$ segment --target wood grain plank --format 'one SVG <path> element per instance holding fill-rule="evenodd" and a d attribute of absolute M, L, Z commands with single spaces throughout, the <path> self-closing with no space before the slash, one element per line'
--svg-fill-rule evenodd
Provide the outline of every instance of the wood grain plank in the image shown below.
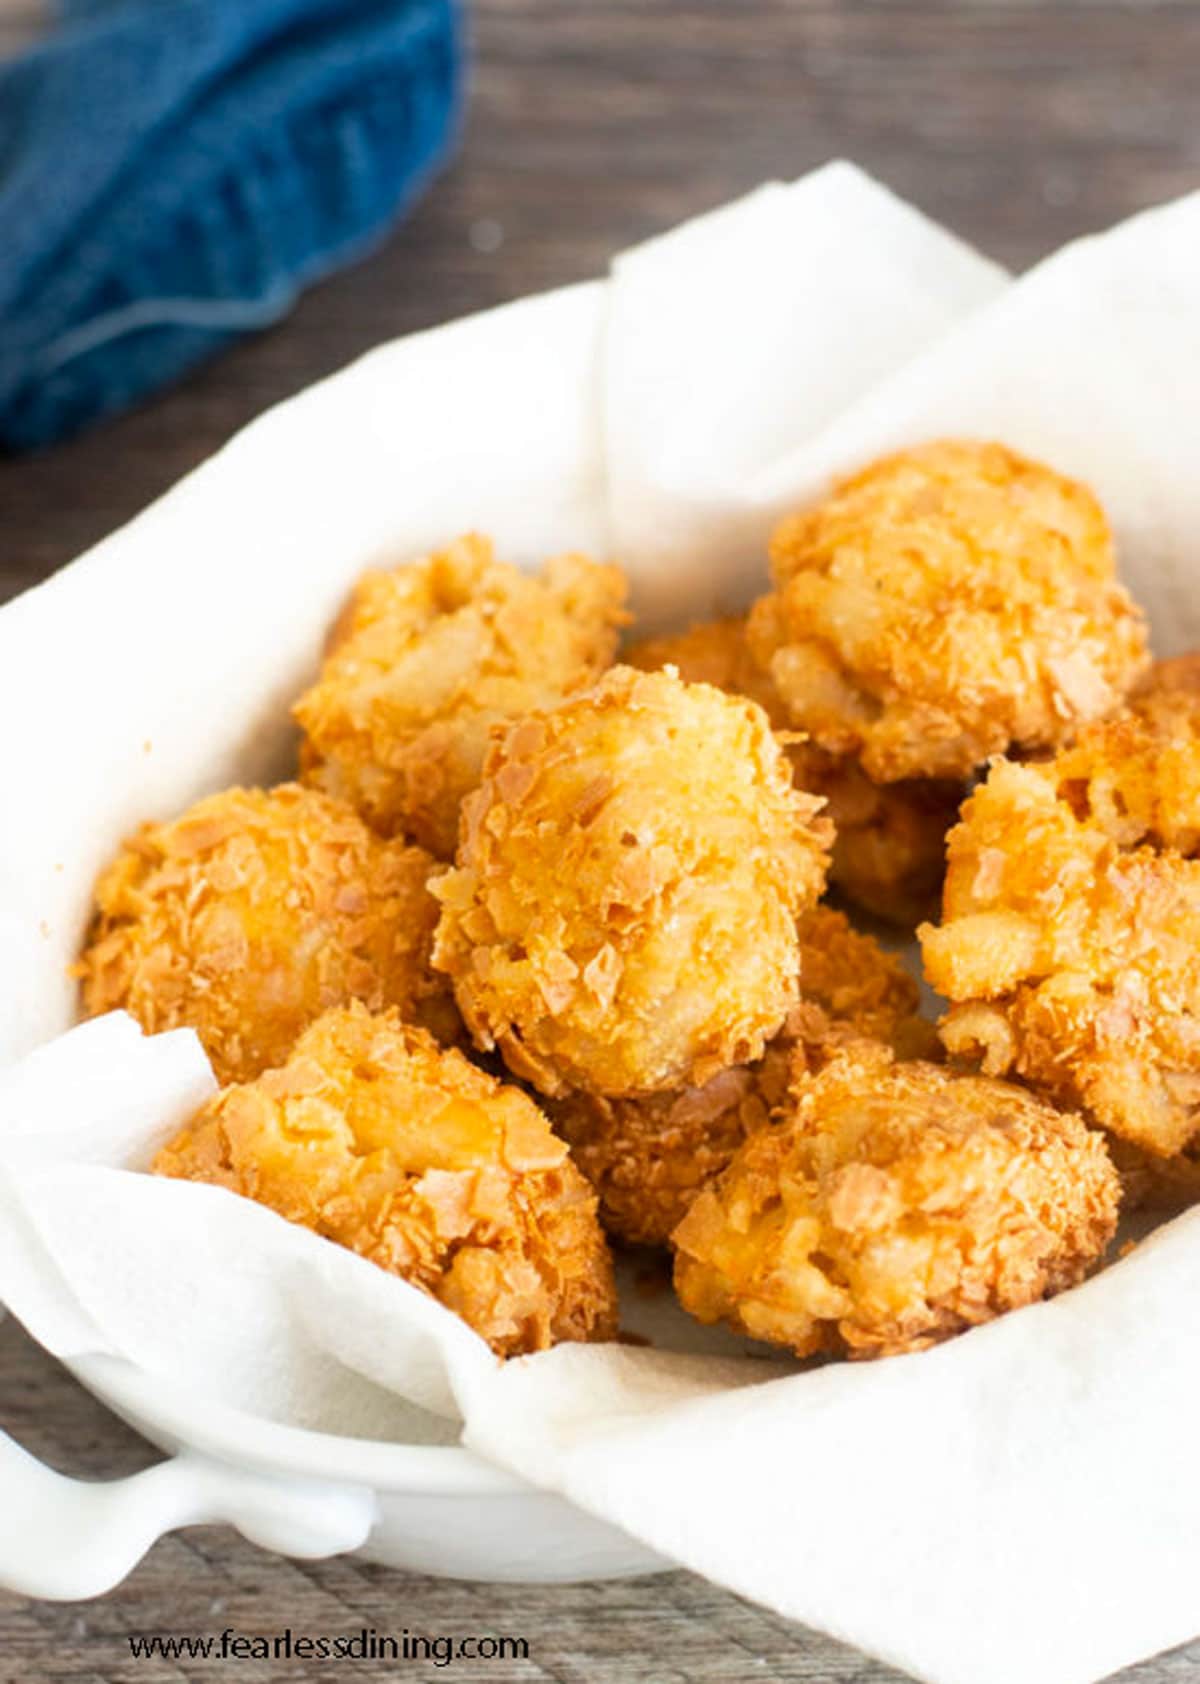
<path fill-rule="evenodd" d="M 1200 7 L 1093 0 L 1081 5 L 884 3 L 820 0 L 599 1 L 582 8 L 544 0 L 486 0 L 475 8 L 477 70 L 467 143 L 458 163 L 413 219 L 371 260 L 313 290 L 283 325 L 233 349 L 183 385 L 133 414 L 39 457 L 0 463 L 0 597 L 38 579 L 127 519 L 258 412 L 385 338 L 600 271 L 619 248 L 776 175 L 794 176 L 832 156 L 849 155 L 996 256 L 1021 267 L 1073 236 L 1193 187 L 1200 178 L 1200 131 L 1192 117 L 1200 50 Z"/>

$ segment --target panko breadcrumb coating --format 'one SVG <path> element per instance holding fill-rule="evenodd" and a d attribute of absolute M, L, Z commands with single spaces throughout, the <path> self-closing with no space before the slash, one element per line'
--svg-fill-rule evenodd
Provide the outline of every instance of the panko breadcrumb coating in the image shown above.
<path fill-rule="evenodd" d="M 596 1199 L 534 1102 L 520 1090 L 484 1074 L 456 1050 L 441 1050 L 425 1032 L 406 1025 L 395 1010 L 376 1016 L 356 1005 L 326 1013 L 303 1033 L 285 1065 L 220 1093 L 160 1152 L 153 1167 L 157 1174 L 219 1185 L 254 1200 L 408 1280 L 466 1320 L 502 1357 L 532 1352 L 566 1340 L 600 1340 L 615 1336 L 617 1315 L 611 1260 L 596 1218 Z"/>
<path fill-rule="evenodd" d="M 944 871 L 946 832 L 955 821 L 964 792 L 960 783 L 925 778 L 885 785 L 871 781 L 853 756 L 837 756 L 791 733 L 788 749 L 798 787 L 823 797 L 836 831 L 829 878 L 846 896 L 881 919 L 911 928 L 936 909 Z M 764 707 L 776 732 L 789 732 L 787 712 L 768 674 L 757 666 L 747 645 L 745 616 L 695 624 L 682 634 L 638 641 L 627 648 L 624 661 L 644 671 L 674 665 L 686 681 L 711 683 L 727 691 L 747 695 Z"/>
<path fill-rule="evenodd" d="M 746 616 L 730 616 L 693 624 L 683 632 L 634 640 L 625 647 L 620 658 L 624 664 L 643 671 L 655 671 L 674 665 L 685 682 L 708 684 L 730 693 L 748 697 L 763 707 L 775 731 L 789 731 L 789 722 L 781 700 L 768 674 L 756 664 L 745 637 Z"/>
<path fill-rule="evenodd" d="M 1165 1158 L 1183 1150 L 1200 1130 L 1200 862 L 1150 845 L 1122 846 L 1126 822 L 1112 787 L 1090 803 L 1085 783 L 1059 787 L 1059 761 L 1023 766 L 999 759 L 963 810 L 963 821 L 951 834 L 942 926 L 919 931 L 929 983 L 953 1003 L 941 1035 L 953 1056 L 980 1062 L 989 1075 L 1015 1072 L 1073 1108 L 1082 1109 L 1115 1134 Z M 1129 813 L 1136 815 L 1138 782 L 1125 769 L 1121 782 L 1130 788 Z M 1073 764 L 1095 750 L 1095 741 L 1062 757 Z M 1126 721 L 1117 721 L 1111 733 L 1127 745 Z M 1135 816 L 1132 838 L 1144 833 Z"/>
<path fill-rule="evenodd" d="M 745 1334 L 787 1347 L 800 1357 L 831 1351 L 866 1358 L 913 1351 L 1076 1284 L 1103 1252 L 1116 1226 L 1120 1184 L 1099 1133 L 1013 1084 L 952 1073 L 925 1062 L 899 1063 L 878 1043 L 861 1043 L 838 1052 L 817 1074 L 797 1074 L 790 1118 L 749 1138 L 720 1179 L 700 1193 L 674 1235 L 676 1288 L 684 1307 L 703 1322 L 726 1321 Z"/>
<path fill-rule="evenodd" d="M 883 782 L 925 776 L 963 779 L 994 753 L 1059 746 L 1089 720 L 1113 713 L 1146 665 L 1144 619 L 1115 576 L 1112 540 L 1103 511 L 1088 489 L 997 444 L 950 440 L 896 453 L 841 482 L 823 503 L 782 523 L 770 546 L 776 591 L 756 604 L 747 627 L 751 648 L 782 696 L 791 721 L 831 753 L 857 755 L 870 778 Z"/>
<path fill-rule="evenodd" d="M 220 1081 L 247 1080 L 287 1057 L 298 1034 L 327 1008 L 358 998 L 374 1009 L 391 1004 L 450 1039 L 461 1028 L 444 978 L 431 971 L 429 960 L 438 908 L 426 885 L 436 862 L 424 850 L 378 839 L 350 807 L 316 791 L 287 784 L 269 791 L 235 788 L 207 797 L 172 822 L 142 826 L 102 875 L 96 889 L 97 910 L 79 965 L 84 1011 L 90 1016 L 123 1007 L 150 1033 L 186 1026 L 197 1031 Z"/>
<path fill-rule="evenodd" d="M 933 1023 L 919 1015 L 920 993 L 916 981 L 897 956 L 885 951 L 873 937 L 854 928 L 842 912 L 821 904 L 801 924 L 801 1002 L 790 1020 L 793 1042 L 819 1052 L 823 1042 L 840 1040 L 848 1030 L 854 1038 L 885 1041 L 901 1059 L 936 1056 L 937 1044 Z"/>
<path fill-rule="evenodd" d="M 945 869 L 946 835 L 957 819 L 965 788 L 961 782 L 941 779 L 912 779 L 889 784 L 874 783 L 854 758 L 835 756 L 809 742 L 791 749 L 798 785 L 825 799 L 836 833 L 829 879 L 843 895 L 874 916 L 909 931 L 938 908 Z"/>
<path fill-rule="evenodd" d="M 613 1099 L 578 1093 L 547 1105 L 552 1122 L 570 1145 L 574 1159 L 599 1193 L 601 1220 L 608 1232 L 632 1244 L 664 1245 L 700 1188 L 721 1172 L 746 1137 L 766 1123 L 785 1098 L 794 1049 L 805 1046 L 810 1062 L 820 1062 L 841 1033 L 880 1037 L 908 1057 L 929 1053 L 936 1039 L 932 1024 L 918 1016 L 918 986 L 896 958 L 884 952 L 871 937 L 856 932 L 840 912 L 821 905 L 804 919 L 801 944 L 801 1000 L 758 1062 L 722 1071 L 702 1086 L 638 1099 Z"/>
<path fill-rule="evenodd" d="M 1144 841 L 1191 857 L 1200 852 L 1200 674 L 1186 656 L 1179 661 L 1161 663 L 1151 670 L 1146 686 L 1132 698 L 1128 708 L 1110 720 L 1091 725 L 1050 764 L 1057 791 L 1081 818 L 1092 820 L 1124 848 Z"/>
<path fill-rule="evenodd" d="M 349 800 L 382 835 L 410 834 L 444 860 L 454 855 L 461 801 L 478 784 L 490 732 L 501 725 L 590 684 L 612 663 L 624 614 L 625 581 L 620 570 L 571 553 L 553 558 L 536 577 L 495 559 L 489 539 L 470 534 L 440 552 L 389 571 L 370 571 L 361 579 L 335 629 L 319 680 L 293 708 L 305 736 L 301 758 L 304 781 Z"/>
<path fill-rule="evenodd" d="M 1193 856 L 1200 850 L 1200 651 L 1156 662 L 1130 705 L 1130 717 L 1118 716 L 1108 731 L 1103 726 L 1081 739 L 1074 752 L 1087 761 L 1086 801 L 1092 816 L 1103 815 L 1110 834 L 1149 840 Z M 1113 1135 L 1109 1149 L 1123 1181 L 1123 1207 L 1178 1211 L 1200 1201 L 1200 1135 L 1195 1135 L 1183 1152 L 1165 1158 Z M 1066 783 L 1070 800 L 1080 799 L 1068 776 L 1068 756 L 1057 760 L 1060 793 Z"/>
<path fill-rule="evenodd" d="M 460 1009 L 480 1048 L 498 1047 L 511 1070 L 553 1097 L 573 1088 L 620 1098 L 702 1084 L 723 1069 L 756 1059 L 797 1000 L 798 919 L 820 896 L 831 832 L 814 799 L 794 789 L 787 762 L 758 705 L 670 675 L 615 667 L 589 692 L 515 725 L 490 751 L 482 787 L 465 802 L 458 866 L 434 885 L 442 906 L 433 962 L 452 976 Z"/>

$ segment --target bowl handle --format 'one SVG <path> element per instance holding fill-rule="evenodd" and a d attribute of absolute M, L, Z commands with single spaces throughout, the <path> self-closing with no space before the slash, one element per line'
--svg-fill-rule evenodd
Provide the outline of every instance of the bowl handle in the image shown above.
<path fill-rule="evenodd" d="M 74 1600 L 99 1596 L 121 1582 L 158 1538 L 180 1527 L 208 1523 L 230 1524 L 249 1540 L 269 1550 L 296 1557 L 317 1558 L 352 1551 L 365 1541 L 377 1519 L 378 1502 L 374 1493 L 360 1487 L 277 1477 L 226 1466 L 189 1450 L 127 1478 L 104 1482 L 81 1481 L 54 1472 L 0 1431 L 0 1588 L 39 1599 Z"/>

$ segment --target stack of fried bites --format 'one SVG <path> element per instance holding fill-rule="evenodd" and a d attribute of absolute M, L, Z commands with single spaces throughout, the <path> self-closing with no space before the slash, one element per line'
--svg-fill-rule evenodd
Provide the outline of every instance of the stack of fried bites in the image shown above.
<path fill-rule="evenodd" d="M 532 576 L 497 560 L 482 537 L 361 581 L 333 630 L 321 674 L 293 710 L 303 734 L 298 783 L 211 795 L 175 821 L 145 825 L 104 872 L 80 968 L 86 1012 L 125 1007 L 149 1030 L 191 1025 L 226 1085 L 158 1156 L 156 1171 L 232 1188 L 393 1271 L 456 1311 L 502 1356 L 617 1335 L 617 1304 L 608 1241 L 673 1250 L 676 1293 L 687 1311 L 796 1352 L 867 1356 L 914 1350 L 1076 1283 L 1103 1258 L 1125 1201 L 1200 1198 L 1200 658 L 1149 666 L 1142 615 L 1117 580 L 1109 526 L 1089 490 L 999 445 L 947 440 L 879 460 L 779 527 L 770 546 L 773 587 L 748 613 L 628 646 L 617 665 L 626 584 L 617 568 L 564 554 Z M 939 1031 L 918 1013 L 918 984 L 841 906 L 920 937 L 928 979 L 950 1004 Z"/>

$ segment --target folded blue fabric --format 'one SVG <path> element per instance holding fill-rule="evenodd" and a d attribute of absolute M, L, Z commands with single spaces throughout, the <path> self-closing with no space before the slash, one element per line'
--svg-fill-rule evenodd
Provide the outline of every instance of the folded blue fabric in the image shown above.
<path fill-rule="evenodd" d="M 0 442 L 11 448 L 43 444 L 129 403 L 182 372 L 235 335 L 280 317 L 307 283 L 372 247 L 424 186 L 456 135 L 463 58 L 457 0 L 61 0 L 62 26 L 36 50 L 0 69 Z"/>

